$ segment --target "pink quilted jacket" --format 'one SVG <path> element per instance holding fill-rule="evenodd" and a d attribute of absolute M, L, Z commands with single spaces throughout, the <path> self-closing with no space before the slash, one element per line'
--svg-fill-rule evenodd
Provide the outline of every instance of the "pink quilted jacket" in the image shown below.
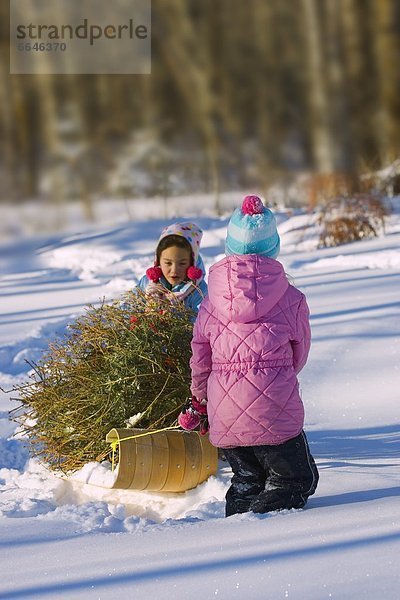
<path fill-rule="evenodd" d="M 288 283 L 282 264 L 273 259 L 255 255 L 231 255 L 218 262 L 209 270 L 208 295 L 203 301 L 194 328 L 191 365 L 192 373 L 192 394 L 200 399 L 207 398 L 211 443 L 218 447 L 226 447 L 280 444 L 296 436 L 303 428 L 304 410 L 299 391 L 297 373 L 305 366 L 310 346 L 309 310 L 304 295 Z"/>

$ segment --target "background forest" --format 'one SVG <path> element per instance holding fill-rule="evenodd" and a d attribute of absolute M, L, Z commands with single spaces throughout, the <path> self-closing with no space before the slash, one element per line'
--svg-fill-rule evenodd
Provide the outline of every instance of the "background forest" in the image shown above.
<path fill-rule="evenodd" d="M 9 75 L 9 1 L 0 0 L 0 199 L 4 201 L 43 197 L 55 203 L 77 198 L 85 203 L 88 216 L 97 197 L 169 196 L 197 192 L 218 192 L 235 189 L 256 189 L 264 193 L 273 184 L 289 181 L 305 173 L 334 176 L 354 182 L 360 172 L 383 167 L 398 158 L 400 142 L 400 2 L 396 0 L 194 0 L 152 0 L 152 75 Z"/>

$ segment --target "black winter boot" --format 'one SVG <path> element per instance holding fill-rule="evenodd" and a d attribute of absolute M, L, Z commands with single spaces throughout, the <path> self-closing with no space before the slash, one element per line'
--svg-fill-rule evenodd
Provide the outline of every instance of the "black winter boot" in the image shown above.
<path fill-rule="evenodd" d="M 226 494 L 226 507 L 225 516 L 227 517 L 235 514 L 248 512 L 250 509 L 250 505 L 265 488 L 265 474 L 263 469 L 254 455 L 252 448 L 244 447 L 224 450 L 225 455 L 232 468 L 233 474 L 231 485 Z"/>
<path fill-rule="evenodd" d="M 274 490 L 266 490 L 260 493 L 250 504 L 250 510 L 255 513 L 266 513 L 268 512 L 294 508 L 299 509 L 304 507 L 306 503 L 306 499 L 300 493 L 296 492 L 287 491 L 280 489 L 276 489 Z"/>

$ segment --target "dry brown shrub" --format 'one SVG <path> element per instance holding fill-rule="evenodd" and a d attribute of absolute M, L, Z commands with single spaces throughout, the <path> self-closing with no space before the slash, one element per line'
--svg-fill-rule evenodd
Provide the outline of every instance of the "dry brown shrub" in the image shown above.
<path fill-rule="evenodd" d="M 387 213 L 387 209 L 381 199 L 372 195 L 366 194 L 359 194 L 352 197 L 340 197 L 332 199 L 320 208 L 317 223 L 321 228 L 318 247 L 331 247 L 378 236 L 382 232 L 384 232 L 385 220 Z"/>

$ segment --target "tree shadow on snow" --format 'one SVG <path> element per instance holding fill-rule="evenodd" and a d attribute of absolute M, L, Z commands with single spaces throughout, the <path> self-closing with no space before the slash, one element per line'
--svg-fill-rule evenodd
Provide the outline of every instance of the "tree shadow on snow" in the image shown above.
<path fill-rule="evenodd" d="M 400 496 L 400 486 L 396 487 L 355 491 L 326 496 L 318 496 L 310 498 L 310 508 L 318 508 L 335 506 L 347 504 L 361 503 L 369 501 L 378 500 L 385 498 Z"/>
<path fill-rule="evenodd" d="M 281 550 L 271 549 L 245 556 L 241 554 L 233 557 L 215 556 L 207 560 L 195 559 L 189 564 L 182 564 L 182 558 L 179 552 L 173 557 L 164 561 L 163 565 L 135 568 L 134 563 L 128 572 L 112 574 L 100 577 L 96 574 L 91 577 L 69 578 L 64 577 L 53 583 L 42 582 L 28 586 L 19 587 L 0 593 L 0 599 L 9 600 L 16 598 L 39 597 L 70 597 L 84 590 L 95 591 L 99 594 L 109 589 L 111 595 L 118 594 L 120 587 L 126 586 L 126 597 L 132 596 L 133 591 L 131 586 L 153 581 L 177 582 L 179 578 L 190 577 L 201 585 L 201 577 L 209 577 L 213 572 L 218 577 L 226 577 L 226 571 L 256 567 L 265 568 L 265 564 L 282 563 L 291 559 L 302 559 L 306 557 L 312 558 L 326 554 L 341 553 L 346 550 L 351 550 L 369 547 L 377 548 L 382 545 L 397 542 L 400 536 L 397 532 L 383 535 L 336 541 L 324 544 L 314 543 L 308 546 L 298 547 Z"/>
<path fill-rule="evenodd" d="M 344 429 L 307 432 L 312 453 L 320 463 L 334 467 L 339 465 L 338 461 L 344 461 L 348 462 L 354 460 L 376 460 L 374 467 L 379 466 L 379 460 L 400 458 L 400 424 L 354 429 Z M 381 466 L 390 466 L 386 463 Z"/>
<path fill-rule="evenodd" d="M 332 311 L 327 312 L 315 313 L 310 316 L 311 322 L 319 319 L 344 316 L 345 315 L 363 313 L 370 311 L 380 310 L 399 307 L 399 303 L 397 300 L 396 302 L 384 303 L 373 305 L 363 306 L 355 308 L 350 308 L 342 310 Z"/>
<path fill-rule="evenodd" d="M 312 454 L 317 461 L 320 473 L 327 469 L 345 467 L 365 470 L 379 468 L 398 467 L 400 455 L 400 424 L 385 426 L 344 430 L 330 430 L 309 432 L 308 436 Z M 319 496 L 317 491 L 316 496 L 310 499 L 310 507 L 315 508 L 350 504 L 400 496 L 400 486 L 388 487 L 388 488 L 357 490 L 325 496 Z"/>

